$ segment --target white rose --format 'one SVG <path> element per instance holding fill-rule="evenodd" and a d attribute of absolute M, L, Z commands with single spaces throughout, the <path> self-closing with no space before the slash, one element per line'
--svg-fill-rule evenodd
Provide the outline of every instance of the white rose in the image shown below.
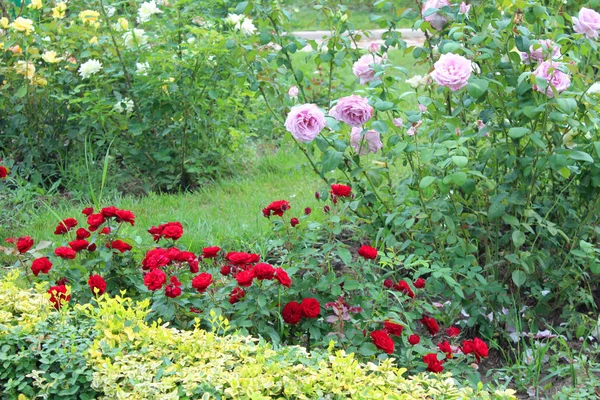
<path fill-rule="evenodd" d="M 138 22 L 143 23 L 149 21 L 151 16 L 155 14 L 163 13 L 163 11 L 158 8 L 156 4 L 155 0 L 150 1 L 142 3 L 138 11 L 139 16 L 138 17 Z"/>
<path fill-rule="evenodd" d="M 416 89 L 420 87 L 423 76 L 419 75 L 416 75 L 411 78 L 406 80 L 406 82 L 411 88 Z"/>
<path fill-rule="evenodd" d="M 102 69 L 102 64 L 97 60 L 91 59 L 93 60 L 89 60 L 81 65 L 79 69 L 79 73 L 82 78 L 85 79 L 89 78 L 92 75 L 98 72 Z"/>
<path fill-rule="evenodd" d="M 136 74 L 141 75 L 147 75 L 147 72 L 150 68 L 149 63 L 145 62 L 143 63 L 136 63 Z"/>
<path fill-rule="evenodd" d="M 132 100 L 127 98 L 124 98 L 120 101 L 119 101 L 114 105 L 113 110 L 114 110 L 120 113 L 126 112 L 129 113 L 133 112 L 134 108 L 134 104 Z"/>
<path fill-rule="evenodd" d="M 145 32 L 143 29 L 139 29 L 135 28 L 133 31 L 129 31 L 123 34 L 123 38 L 125 46 L 129 48 L 133 48 L 136 47 L 136 44 L 141 47 L 147 43 L 149 39 L 145 36 Z"/>
<path fill-rule="evenodd" d="M 251 19 L 247 18 L 245 18 L 243 22 L 241 24 L 238 29 L 245 35 L 251 35 L 255 33 L 256 29 L 256 28 Z"/>

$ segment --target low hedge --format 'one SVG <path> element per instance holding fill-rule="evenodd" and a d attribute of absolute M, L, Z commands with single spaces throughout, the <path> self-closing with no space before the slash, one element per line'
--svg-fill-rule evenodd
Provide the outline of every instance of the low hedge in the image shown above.
<path fill-rule="evenodd" d="M 353 354 L 337 351 L 307 353 L 303 348 L 294 346 L 275 349 L 263 340 L 233 334 L 222 336 L 197 328 L 187 331 L 176 330 L 158 322 L 147 324 L 148 302 L 136 302 L 124 297 L 100 297 L 95 305 L 64 307 L 59 311 L 53 311 L 41 286 L 31 289 L 18 288 L 16 274 L 9 274 L 0 281 L 0 387 L 4 388 L 2 398 L 30 399 L 40 396 L 57 396 L 61 398 L 176 399 L 242 398 L 253 399 L 285 398 L 302 399 L 336 399 L 341 398 L 374 399 L 478 399 L 503 399 L 514 398 L 512 391 L 489 392 L 459 387 L 449 374 L 434 375 L 422 374 L 408 378 L 404 377 L 405 369 L 396 367 L 390 359 L 377 364 L 359 362 Z M 216 332 L 227 331 L 228 321 L 213 315 L 213 325 Z"/>

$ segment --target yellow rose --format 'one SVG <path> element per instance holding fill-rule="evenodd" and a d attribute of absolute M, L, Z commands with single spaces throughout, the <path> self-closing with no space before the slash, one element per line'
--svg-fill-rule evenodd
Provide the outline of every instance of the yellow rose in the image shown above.
<path fill-rule="evenodd" d="M 19 17 L 9 25 L 16 31 L 23 32 L 27 35 L 28 35 L 34 31 L 35 31 L 32 20 L 21 17 Z"/>
<path fill-rule="evenodd" d="M 65 17 L 65 13 L 67 8 L 67 6 L 65 2 L 60 2 L 55 5 L 57 6 L 52 9 L 52 17 L 55 19 L 61 19 Z"/>
<path fill-rule="evenodd" d="M 85 10 L 81 12 L 80 11 L 79 17 L 82 21 L 85 26 L 87 24 L 95 26 L 97 22 L 98 18 L 100 14 L 98 12 L 91 10 Z"/>
<path fill-rule="evenodd" d="M 22 75 L 26 77 L 31 80 L 33 77 L 35 73 L 36 69 L 32 62 L 20 61 L 18 61 L 15 65 L 15 70 L 17 74 Z"/>
<path fill-rule="evenodd" d="M 56 52 L 54 51 L 45 51 L 42 57 L 43 60 L 49 63 L 56 63 L 63 60 L 63 58 L 61 57 L 56 57 Z"/>
<path fill-rule="evenodd" d="M 28 8 L 35 9 L 35 10 L 40 9 L 41 9 L 43 5 L 41 0 L 31 0 L 31 4 L 28 5 Z"/>
<path fill-rule="evenodd" d="M 119 24 L 122 30 L 128 30 L 129 28 L 129 24 L 127 19 L 123 18 L 119 18 L 118 20 L 118 24 Z"/>
<path fill-rule="evenodd" d="M 0 27 L 7 29 L 9 26 L 9 22 L 8 18 L 4 17 L 0 18 Z"/>
<path fill-rule="evenodd" d="M 98 42 L 98 40 L 96 36 L 92 37 L 89 41 L 89 44 L 97 44 Z"/>
<path fill-rule="evenodd" d="M 45 78 L 41 77 L 38 75 L 37 75 L 32 79 L 32 83 L 33 85 L 42 87 L 47 85 L 48 82 L 47 81 Z"/>

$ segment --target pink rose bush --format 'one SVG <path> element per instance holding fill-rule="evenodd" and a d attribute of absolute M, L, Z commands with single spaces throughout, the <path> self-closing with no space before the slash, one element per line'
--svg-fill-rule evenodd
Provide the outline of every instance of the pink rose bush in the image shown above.
<path fill-rule="evenodd" d="M 371 119 L 373 114 L 373 108 L 368 103 L 368 99 L 362 97 L 357 95 L 353 95 L 345 97 L 339 99 L 337 104 L 329 112 L 329 114 L 339 121 L 342 121 L 353 127 L 359 127 Z"/>
<path fill-rule="evenodd" d="M 379 132 L 373 130 L 369 130 L 362 134 L 363 129 L 360 127 L 353 127 L 351 133 L 350 139 L 350 143 L 354 150 L 360 155 L 364 155 L 370 152 L 375 153 L 380 150 L 383 146 L 380 136 Z"/>
<path fill-rule="evenodd" d="M 359 58 L 353 65 L 352 70 L 355 76 L 359 78 L 360 84 L 364 84 L 377 79 L 375 76 L 375 72 L 373 66 L 375 64 L 382 64 L 384 58 L 371 54 L 367 54 Z"/>
<path fill-rule="evenodd" d="M 532 86 L 534 90 L 544 93 L 550 98 L 554 97 L 554 89 L 559 93 L 560 93 L 568 89 L 571 83 L 570 76 L 559 69 L 562 65 L 561 63 L 554 63 L 550 61 L 545 61 L 539 65 L 533 73 L 536 77 L 540 77 L 544 79 L 548 82 L 548 86 L 542 89 L 537 85 Z"/>
<path fill-rule="evenodd" d="M 524 63 L 528 64 L 533 61 L 536 62 L 541 62 L 547 59 L 556 60 L 561 57 L 561 52 L 560 45 L 556 44 L 551 40 L 540 40 L 537 45 L 530 46 L 529 53 L 525 52 L 521 52 L 521 58 Z"/>
<path fill-rule="evenodd" d="M 440 56 L 439 60 L 434 65 L 434 71 L 430 74 L 438 85 L 447 87 L 454 91 L 456 91 L 466 86 L 471 75 L 473 69 L 471 61 L 464 57 L 453 53 L 448 53 Z"/>
<path fill-rule="evenodd" d="M 425 21 L 429 22 L 432 27 L 438 31 L 442 30 L 447 21 L 447 20 L 444 16 L 437 12 L 433 14 L 425 16 L 426 12 L 430 9 L 440 9 L 443 7 L 451 5 L 448 0 L 428 0 L 423 3 L 422 9 L 422 15 L 424 15 L 424 19 Z"/>
<path fill-rule="evenodd" d="M 303 105 L 292 107 L 285 122 L 285 126 L 295 139 L 301 142 L 306 143 L 313 141 L 317 137 L 320 132 L 326 125 L 324 113 L 314 104 L 303 104 Z"/>
<path fill-rule="evenodd" d="M 572 17 L 573 24 L 573 28 L 576 33 L 584 34 L 586 37 L 596 39 L 600 34 L 600 13 L 588 8 L 583 7 L 579 12 L 578 17 Z"/>

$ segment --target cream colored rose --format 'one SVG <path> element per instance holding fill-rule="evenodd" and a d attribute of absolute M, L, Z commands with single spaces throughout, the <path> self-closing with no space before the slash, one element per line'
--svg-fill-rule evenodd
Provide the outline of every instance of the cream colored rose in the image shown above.
<path fill-rule="evenodd" d="M 57 19 L 61 19 L 65 17 L 65 13 L 67 8 L 67 4 L 64 2 L 60 2 L 56 4 L 56 5 L 52 10 L 52 18 Z"/>
<path fill-rule="evenodd" d="M 9 22 L 8 18 L 4 17 L 0 18 L 0 27 L 4 28 L 2 29 L 7 29 L 9 26 Z"/>
<path fill-rule="evenodd" d="M 82 78 L 85 79 L 89 78 L 92 75 L 98 72 L 102 69 L 102 65 L 98 60 L 94 60 L 92 59 L 82 64 L 79 69 L 79 73 Z"/>
<path fill-rule="evenodd" d="M 41 0 L 31 0 L 31 3 L 26 7 L 36 10 L 40 9 L 43 7 L 42 2 Z"/>
<path fill-rule="evenodd" d="M 31 62 L 22 61 L 18 61 L 15 65 L 14 67 L 17 74 L 22 75 L 31 80 L 33 77 L 35 73 L 36 69 L 33 63 Z"/>
<path fill-rule="evenodd" d="M 123 38 L 125 46 L 129 48 L 133 48 L 137 46 L 141 46 L 145 45 L 148 41 L 148 39 L 145 35 L 145 31 L 142 29 L 133 29 L 133 31 L 129 31 L 123 34 Z"/>
<path fill-rule="evenodd" d="M 83 23 L 85 25 L 98 26 L 98 19 L 100 15 L 98 12 L 91 10 L 85 10 L 79 13 L 79 17 Z"/>
<path fill-rule="evenodd" d="M 127 19 L 123 18 L 119 18 L 117 21 L 122 30 L 126 30 L 129 29 L 129 24 Z"/>
<path fill-rule="evenodd" d="M 55 51 L 45 51 L 42 57 L 43 60 L 49 63 L 56 63 L 61 61 L 64 59 L 61 57 L 56 57 L 56 55 L 57 55 Z"/>
<path fill-rule="evenodd" d="M 13 21 L 10 25 L 10 27 L 14 30 L 19 32 L 23 32 L 27 35 L 35 31 L 32 20 L 21 17 L 19 17 Z"/>

